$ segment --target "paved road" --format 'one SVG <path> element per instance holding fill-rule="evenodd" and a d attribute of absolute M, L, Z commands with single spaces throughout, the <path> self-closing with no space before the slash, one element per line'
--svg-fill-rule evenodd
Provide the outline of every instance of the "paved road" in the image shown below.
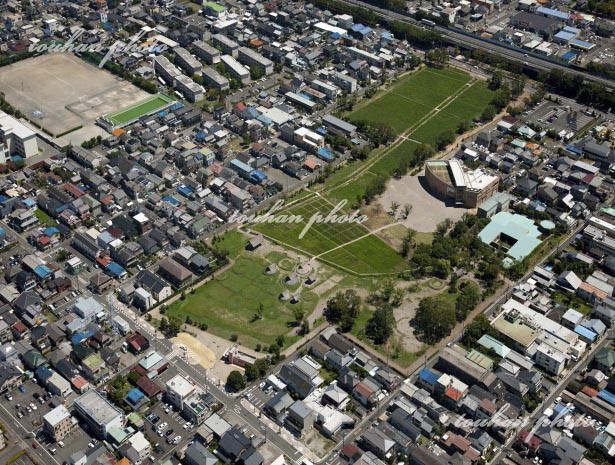
<path fill-rule="evenodd" d="M 460 45 L 470 49 L 481 49 L 491 53 L 499 55 L 512 61 L 518 62 L 529 68 L 540 71 L 548 71 L 552 69 L 558 69 L 564 72 L 574 75 L 580 75 L 587 79 L 608 87 L 613 87 L 615 83 L 611 79 L 595 76 L 589 73 L 570 68 L 547 60 L 543 57 L 520 50 L 512 50 L 499 44 L 488 41 L 478 36 L 469 36 L 445 27 L 436 25 L 433 29 L 440 33 L 445 41 L 455 45 Z M 411 24 L 415 26 L 424 27 L 421 23 L 405 15 L 371 5 L 358 0 L 339 0 L 344 3 L 355 6 L 359 6 L 372 11 L 382 17 Z"/>
<path fill-rule="evenodd" d="M 194 383 L 204 391 L 210 393 L 228 410 L 232 411 L 250 426 L 253 430 L 266 436 L 268 444 L 293 460 L 298 461 L 302 455 L 290 444 L 278 436 L 277 432 L 267 426 L 256 416 L 242 405 L 239 398 L 223 391 L 220 387 L 223 381 L 216 382 L 207 376 L 206 371 L 199 366 L 191 365 L 181 358 L 173 349 L 173 344 L 161 334 L 157 332 L 134 313 L 116 300 L 112 299 L 113 308 L 118 314 L 127 321 L 133 331 L 144 332 L 154 344 L 155 348 L 172 361 L 172 365 L 183 375 L 192 379 Z"/>

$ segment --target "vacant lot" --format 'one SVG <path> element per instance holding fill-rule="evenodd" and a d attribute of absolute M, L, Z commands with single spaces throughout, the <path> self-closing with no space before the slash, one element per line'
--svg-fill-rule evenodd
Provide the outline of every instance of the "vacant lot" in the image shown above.
<path fill-rule="evenodd" d="M 0 91 L 4 92 L 8 102 L 55 136 L 83 125 L 83 128 L 70 133 L 64 139 L 76 144 L 102 133 L 102 129 L 94 125 L 96 118 L 147 97 L 149 94 L 101 69 L 84 62 L 72 54 L 50 53 L 34 58 L 30 58 L 0 69 Z M 35 117 L 33 112 L 41 112 L 43 116 Z"/>
<path fill-rule="evenodd" d="M 255 229 L 276 240 L 312 256 L 321 255 L 336 249 L 336 250 L 322 257 L 333 264 L 361 274 L 394 272 L 403 267 L 403 261 L 400 256 L 383 241 L 375 236 L 368 236 L 342 248 L 338 247 L 368 235 L 370 231 L 363 226 L 355 223 L 347 223 L 343 224 L 329 223 L 313 224 L 303 238 L 299 238 L 300 234 L 313 215 L 320 214 L 324 217 L 331 212 L 334 206 L 320 197 L 290 209 L 285 214 L 299 215 L 304 219 L 300 223 L 284 224 L 258 224 Z"/>
<path fill-rule="evenodd" d="M 402 133 L 424 117 L 446 99 L 464 86 L 470 79 L 470 75 L 452 68 L 437 69 L 433 68 L 424 68 L 402 79 L 391 88 L 386 94 L 371 101 L 350 114 L 350 121 L 365 121 L 373 123 L 382 123 L 391 127 L 396 134 Z"/>

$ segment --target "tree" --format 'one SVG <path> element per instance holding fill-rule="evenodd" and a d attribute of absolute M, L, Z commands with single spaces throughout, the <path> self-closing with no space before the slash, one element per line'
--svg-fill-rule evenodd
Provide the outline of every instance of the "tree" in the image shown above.
<path fill-rule="evenodd" d="M 348 332 L 353 326 L 355 320 L 358 316 L 361 304 L 361 299 L 354 290 L 350 289 L 343 292 L 338 292 L 331 298 L 327 302 L 325 310 L 325 316 L 327 320 L 333 323 L 337 323 L 343 332 Z"/>
<path fill-rule="evenodd" d="M 434 261 L 432 267 L 432 271 L 433 275 L 439 278 L 443 279 L 447 279 L 450 273 L 450 262 L 445 259 L 438 259 Z"/>
<path fill-rule="evenodd" d="M 246 364 L 245 369 L 245 376 L 247 381 L 250 382 L 256 380 L 258 377 L 258 371 L 256 367 L 254 365 L 250 364 Z"/>
<path fill-rule="evenodd" d="M 460 288 L 460 292 L 456 300 L 456 315 L 457 321 L 463 321 L 467 316 L 476 306 L 480 298 L 480 293 L 477 285 L 472 282 L 466 282 L 461 284 Z"/>
<path fill-rule="evenodd" d="M 424 339 L 430 343 L 435 343 L 450 333 L 456 322 L 455 309 L 449 301 L 437 296 L 431 296 L 425 298 L 420 301 L 414 320 L 418 330 L 422 333 Z"/>
<path fill-rule="evenodd" d="M 392 306 L 385 302 L 380 302 L 376 308 L 371 318 L 366 322 L 365 329 L 365 334 L 377 344 L 382 344 L 386 342 L 393 333 L 395 325 L 395 320 Z"/>
<path fill-rule="evenodd" d="M 497 112 L 496 108 L 492 105 L 488 105 L 484 110 L 480 118 L 484 121 L 489 121 L 495 118 Z"/>
<path fill-rule="evenodd" d="M 227 385 L 232 389 L 236 391 L 240 391 L 246 387 L 246 379 L 244 375 L 240 372 L 236 370 L 232 370 L 229 374 L 227 378 Z"/>

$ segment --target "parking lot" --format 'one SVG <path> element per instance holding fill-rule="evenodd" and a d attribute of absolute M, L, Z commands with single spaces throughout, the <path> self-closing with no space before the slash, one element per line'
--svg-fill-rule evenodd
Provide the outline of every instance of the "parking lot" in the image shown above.
<path fill-rule="evenodd" d="M 557 103 L 545 100 L 542 104 L 523 118 L 527 122 L 538 124 L 546 130 L 553 130 L 558 133 L 564 130 L 573 133 L 575 133 L 590 123 L 594 118 L 590 113 L 586 113 L 585 108 L 579 105 L 569 105 L 568 102 L 564 103 Z"/>
<path fill-rule="evenodd" d="M 8 410 L 11 415 L 29 432 L 34 432 L 40 429 L 42 425 L 42 417 L 51 410 L 50 404 L 52 400 L 58 401 L 57 395 L 49 397 L 44 389 L 33 381 L 29 380 L 20 385 L 22 388 L 15 389 L 9 394 L 5 395 L 5 399 L 11 401 L 3 403 L 3 407 Z M 62 403 L 65 400 L 61 399 Z"/>

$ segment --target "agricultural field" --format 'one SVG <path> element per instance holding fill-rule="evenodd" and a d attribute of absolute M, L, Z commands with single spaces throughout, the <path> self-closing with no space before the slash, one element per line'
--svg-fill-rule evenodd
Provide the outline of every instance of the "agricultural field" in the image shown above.
<path fill-rule="evenodd" d="M 372 100 L 365 105 L 358 108 L 349 115 L 349 119 L 354 122 L 361 121 L 384 124 L 390 126 L 396 134 L 402 133 L 422 119 L 470 81 L 470 76 L 466 73 L 453 68 L 424 68 L 400 80 L 385 94 Z"/>
<path fill-rule="evenodd" d="M 360 274 L 381 273 L 390 273 L 398 271 L 404 268 L 404 260 L 381 239 L 373 235 L 369 236 L 370 231 L 360 224 L 354 223 L 329 223 L 313 224 L 303 238 L 299 238 L 300 234 L 315 212 L 325 216 L 334 208 L 332 204 L 321 198 L 317 197 L 290 209 L 284 214 L 293 215 L 300 215 L 304 220 L 298 223 L 276 224 L 257 224 L 254 229 L 282 244 L 291 247 L 311 256 L 315 256 L 328 253 L 332 254 L 324 257 L 330 263 Z"/>

